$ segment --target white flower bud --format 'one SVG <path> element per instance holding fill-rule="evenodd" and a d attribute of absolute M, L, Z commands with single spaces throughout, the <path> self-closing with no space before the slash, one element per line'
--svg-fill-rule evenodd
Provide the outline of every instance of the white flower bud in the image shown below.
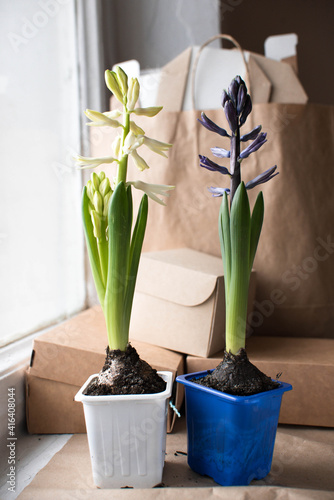
<path fill-rule="evenodd" d="M 96 158 L 88 157 L 84 157 L 80 155 L 74 155 L 73 158 L 75 161 L 78 168 L 85 169 L 98 167 L 100 165 L 106 163 L 112 163 L 115 161 L 117 161 L 116 158 L 110 157 L 104 157 Z"/>
<path fill-rule="evenodd" d="M 102 196 L 99 191 L 95 191 L 93 198 L 93 204 L 96 212 L 101 216 L 103 213 L 103 200 Z"/>
<path fill-rule="evenodd" d="M 134 150 L 131 153 L 131 157 L 133 160 L 137 168 L 141 171 L 142 171 L 149 168 L 148 164 L 145 161 L 137 152 L 138 151 Z"/>
<path fill-rule="evenodd" d="M 162 110 L 162 106 L 158 107 L 154 107 L 140 108 L 140 107 L 133 110 L 134 113 L 139 116 L 143 116 L 152 117 L 156 115 Z"/>
<path fill-rule="evenodd" d="M 103 216 L 107 218 L 109 206 L 112 194 L 113 194 L 113 191 L 111 190 L 109 191 L 108 191 L 104 198 Z"/>
<path fill-rule="evenodd" d="M 94 234 L 95 238 L 100 239 L 101 237 L 101 219 L 99 215 L 97 214 L 95 210 L 92 210 L 91 213 L 91 219 L 92 221 Z"/>
<path fill-rule="evenodd" d="M 93 200 L 94 191 L 94 187 L 92 182 L 90 179 L 87 183 L 86 187 L 87 191 L 87 195 L 90 201 L 92 202 Z"/>
<path fill-rule="evenodd" d="M 106 176 L 101 182 L 99 187 L 99 191 L 103 198 L 107 193 L 107 192 L 111 190 L 110 182 L 108 178 Z"/>
<path fill-rule="evenodd" d="M 119 158 L 121 145 L 121 136 L 118 135 L 114 140 L 112 144 L 112 148 L 115 156 L 117 157 L 115 158 Z"/>
<path fill-rule="evenodd" d="M 136 135 L 144 135 L 145 133 L 146 132 L 133 121 L 130 121 L 130 131 L 132 132 Z"/>
<path fill-rule="evenodd" d="M 114 109 L 116 110 L 108 111 L 103 113 L 104 115 L 111 119 L 115 119 L 120 117 L 123 114 L 121 110 L 119 109 Z"/>
<path fill-rule="evenodd" d="M 121 127 L 121 123 L 114 119 L 112 119 L 105 114 L 106 113 L 102 113 L 92 110 L 88 109 L 85 111 L 85 115 L 93 122 L 87 123 L 87 125 L 94 126 L 109 126 L 113 128 L 116 128 Z"/>
<path fill-rule="evenodd" d="M 131 78 L 127 94 L 127 106 L 128 110 L 132 111 L 135 107 L 136 104 L 139 97 L 140 87 L 137 78 Z"/>
<path fill-rule="evenodd" d="M 160 195 L 168 197 L 169 195 L 168 191 L 175 188 L 175 186 L 168 185 L 152 184 L 146 183 L 142 181 L 131 181 L 126 184 L 131 185 L 137 189 L 141 190 L 147 194 L 151 199 L 162 205 L 165 205 L 164 201 L 160 199 L 157 195 Z"/>
<path fill-rule="evenodd" d="M 160 156 L 168 157 L 165 153 L 165 151 L 169 150 L 172 146 L 171 144 L 162 142 L 148 137 L 144 136 L 144 140 L 143 143 L 151 150 L 156 153 L 162 155 Z"/>
<path fill-rule="evenodd" d="M 133 133 L 130 131 L 127 135 L 124 142 L 123 149 L 123 154 L 129 154 L 143 144 L 144 140 L 144 136 L 137 136 Z"/>
<path fill-rule="evenodd" d="M 100 181 L 98 174 L 95 172 L 94 171 L 91 175 L 92 187 L 96 190 L 98 190 L 99 189 Z"/>
<path fill-rule="evenodd" d="M 115 69 L 115 73 L 116 73 L 119 86 L 123 94 L 123 96 L 127 94 L 128 88 L 128 78 L 126 74 L 122 68 L 118 66 Z"/>
<path fill-rule="evenodd" d="M 105 70 L 105 81 L 108 88 L 121 103 L 123 103 L 123 96 L 120 88 L 116 78 L 115 73 L 109 70 Z"/>

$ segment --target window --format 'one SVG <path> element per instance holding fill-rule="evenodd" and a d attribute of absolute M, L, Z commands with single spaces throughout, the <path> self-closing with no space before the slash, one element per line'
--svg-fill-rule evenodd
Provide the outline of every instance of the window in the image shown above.
<path fill-rule="evenodd" d="M 203 3 L 197 0 L 190 17 L 188 5 L 193 6 L 193 0 L 179 3 L 173 0 L 177 8 L 172 10 L 162 1 L 150 0 L 146 2 L 95 0 L 14 0 L 0 3 L 1 52 L 0 87 L 1 132 L 0 235 L 0 347 L 63 319 L 95 302 L 95 295 L 88 270 L 88 284 L 85 283 L 85 253 L 81 217 L 82 173 L 74 169 L 71 157 L 73 151 L 89 155 L 90 139 L 82 110 L 88 107 L 105 112 L 109 102 L 109 93 L 105 87 L 103 76 L 105 69 L 126 58 L 138 58 L 143 68 L 161 65 L 191 44 L 204 40 L 219 30 L 218 0 L 211 0 L 205 5 L 206 23 L 198 12 Z M 178 27 L 178 43 L 167 27 L 176 23 Z M 128 31 L 120 30 L 120 26 L 127 26 Z"/>
<path fill-rule="evenodd" d="M 2 2 L 0 22 L 2 37 L 0 80 L 1 137 L 0 230 L 0 271 L 1 279 L 0 302 L 1 314 L 0 345 L 4 345 L 31 332 L 60 320 L 82 309 L 85 303 L 84 248 L 80 208 L 81 190 L 81 173 L 73 168 L 70 156 L 73 151 L 78 151 L 80 143 L 79 100 L 78 94 L 75 15 L 74 0 L 45 0 L 31 1 L 17 0 L 13 2 Z"/>

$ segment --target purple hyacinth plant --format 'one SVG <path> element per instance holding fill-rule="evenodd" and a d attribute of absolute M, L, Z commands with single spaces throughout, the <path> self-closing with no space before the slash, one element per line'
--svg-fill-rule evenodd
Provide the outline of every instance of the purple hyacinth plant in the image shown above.
<path fill-rule="evenodd" d="M 251 214 L 247 191 L 270 180 L 278 174 L 276 165 L 270 168 L 245 184 L 241 179 L 241 163 L 263 146 L 267 140 L 267 134 L 262 132 L 260 125 L 241 136 L 240 129 L 245 123 L 252 110 L 252 102 L 245 83 L 239 75 L 232 81 L 227 91 L 223 90 L 221 103 L 229 126 L 230 132 L 219 126 L 202 113 L 199 121 L 206 129 L 228 139 L 230 143 L 229 148 L 215 147 L 211 148 L 212 154 L 217 158 L 229 159 L 229 168 L 220 165 L 205 156 L 199 155 L 200 166 L 207 169 L 230 177 L 230 188 L 210 187 L 209 190 L 214 197 L 222 197 L 222 201 L 219 216 L 219 234 L 224 270 L 226 313 L 226 345 L 225 349 L 228 353 L 237 354 L 240 349 L 245 349 L 248 294 L 250 276 L 262 227 L 264 212 L 263 192 L 259 192 Z M 247 147 L 241 150 L 241 144 L 252 140 Z"/>

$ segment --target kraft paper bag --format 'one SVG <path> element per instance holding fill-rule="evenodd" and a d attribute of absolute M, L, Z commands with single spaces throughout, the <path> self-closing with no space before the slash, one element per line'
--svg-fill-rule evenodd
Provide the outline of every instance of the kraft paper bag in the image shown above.
<path fill-rule="evenodd" d="M 259 102 L 253 104 L 253 110 L 242 130 L 244 134 L 260 123 L 267 134 L 267 142 L 260 150 L 243 161 L 241 167 L 242 179 L 246 182 L 277 163 L 279 175 L 262 186 L 265 203 L 264 224 L 254 265 L 257 275 L 257 290 L 253 311 L 248 319 L 251 334 L 300 337 L 334 337 L 334 205 L 332 195 L 334 180 L 333 160 L 334 156 L 334 107 L 315 104 L 290 104 L 286 102 L 265 102 L 269 87 L 260 71 L 252 71 L 252 63 L 248 63 L 246 81 Z M 211 186 L 228 187 L 229 179 L 215 172 L 207 171 L 199 166 L 198 154 L 212 157 L 210 148 L 215 146 L 228 147 L 226 140 L 204 128 L 197 121 L 202 110 L 193 109 L 182 111 L 182 104 L 189 79 L 190 61 L 186 50 L 161 75 L 157 103 L 166 106 L 153 120 L 143 117 L 136 117 L 136 122 L 144 129 L 147 136 L 173 144 L 166 160 L 143 147 L 139 151 L 151 167 L 140 174 L 134 166 L 129 165 L 129 180 L 139 179 L 150 183 L 176 185 L 175 189 L 166 200 L 167 208 L 150 201 L 148 222 L 143 248 L 145 252 L 185 247 L 219 256 L 218 217 L 221 199 L 212 197 L 207 188 Z M 96 141 L 93 153 L 97 155 L 109 154 L 113 131 L 103 128 L 103 138 Z M 208 117 L 221 126 L 228 128 L 222 108 L 204 110 Z M 252 208 L 260 187 L 248 192 Z M 133 189 L 134 205 L 138 205 L 143 192 Z M 174 84 L 165 85 L 164 77 Z M 230 166 L 226 160 L 222 165 Z M 289 94 L 295 96 L 295 89 Z"/>
<path fill-rule="evenodd" d="M 267 142 L 260 150 L 243 161 L 241 167 L 242 177 L 246 182 L 277 163 L 279 175 L 262 187 L 265 201 L 265 219 L 254 266 L 257 272 L 257 292 L 252 315 L 249 319 L 252 334 L 306 337 L 334 337 L 334 205 L 332 195 L 334 180 L 333 160 L 334 156 L 334 107 L 315 104 L 295 104 L 271 102 L 253 104 L 253 110 L 242 130 L 244 134 L 260 123 L 263 131 L 268 133 Z M 226 140 L 207 130 L 199 124 L 200 110 L 181 110 L 188 74 L 187 60 L 184 53 L 174 77 L 174 84 L 169 90 L 164 83 L 162 73 L 160 85 L 164 92 L 164 101 L 180 108 L 176 111 L 162 111 L 153 121 L 143 118 L 137 123 L 143 127 L 147 136 L 174 144 L 165 160 L 143 148 L 140 152 L 151 167 L 139 175 L 144 182 L 169 184 L 177 186 L 167 200 L 167 208 L 150 202 L 144 250 L 149 251 L 186 247 L 219 256 L 218 215 L 221 199 L 213 198 L 206 188 L 210 186 L 228 187 L 229 180 L 218 173 L 207 171 L 199 166 L 198 154 L 212 157 L 210 148 L 216 146 L 228 147 Z M 213 121 L 227 128 L 224 113 L 221 109 L 204 110 Z M 251 208 L 260 188 L 249 191 Z M 133 189 L 134 198 L 140 199 L 141 193 Z M 135 169 L 130 169 L 130 176 L 139 177 Z"/>

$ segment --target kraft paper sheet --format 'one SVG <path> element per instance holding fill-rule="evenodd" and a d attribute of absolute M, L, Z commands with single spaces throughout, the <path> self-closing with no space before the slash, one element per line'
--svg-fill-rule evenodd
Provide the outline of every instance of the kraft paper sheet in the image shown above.
<path fill-rule="evenodd" d="M 212 479 L 198 475 L 189 468 L 185 454 L 187 450 L 185 427 L 185 421 L 181 417 L 175 427 L 175 431 L 167 436 L 166 459 L 163 476 L 163 487 L 146 490 L 123 489 L 119 490 L 98 490 L 93 483 L 86 435 L 74 435 L 60 452 L 56 454 L 46 467 L 39 472 L 32 482 L 19 496 L 19 500 L 76 499 L 110 499 L 116 500 L 139 499 L 173 499 L 177 498 L 199 500 L 214 498 L 232 500 L 277 500 L 334 499 L 334 430 L 288 426 L 279 426 L 277 434 L 271 473 L 262 481 L 253 481 L 248 487 L 220 487 Z"/>

